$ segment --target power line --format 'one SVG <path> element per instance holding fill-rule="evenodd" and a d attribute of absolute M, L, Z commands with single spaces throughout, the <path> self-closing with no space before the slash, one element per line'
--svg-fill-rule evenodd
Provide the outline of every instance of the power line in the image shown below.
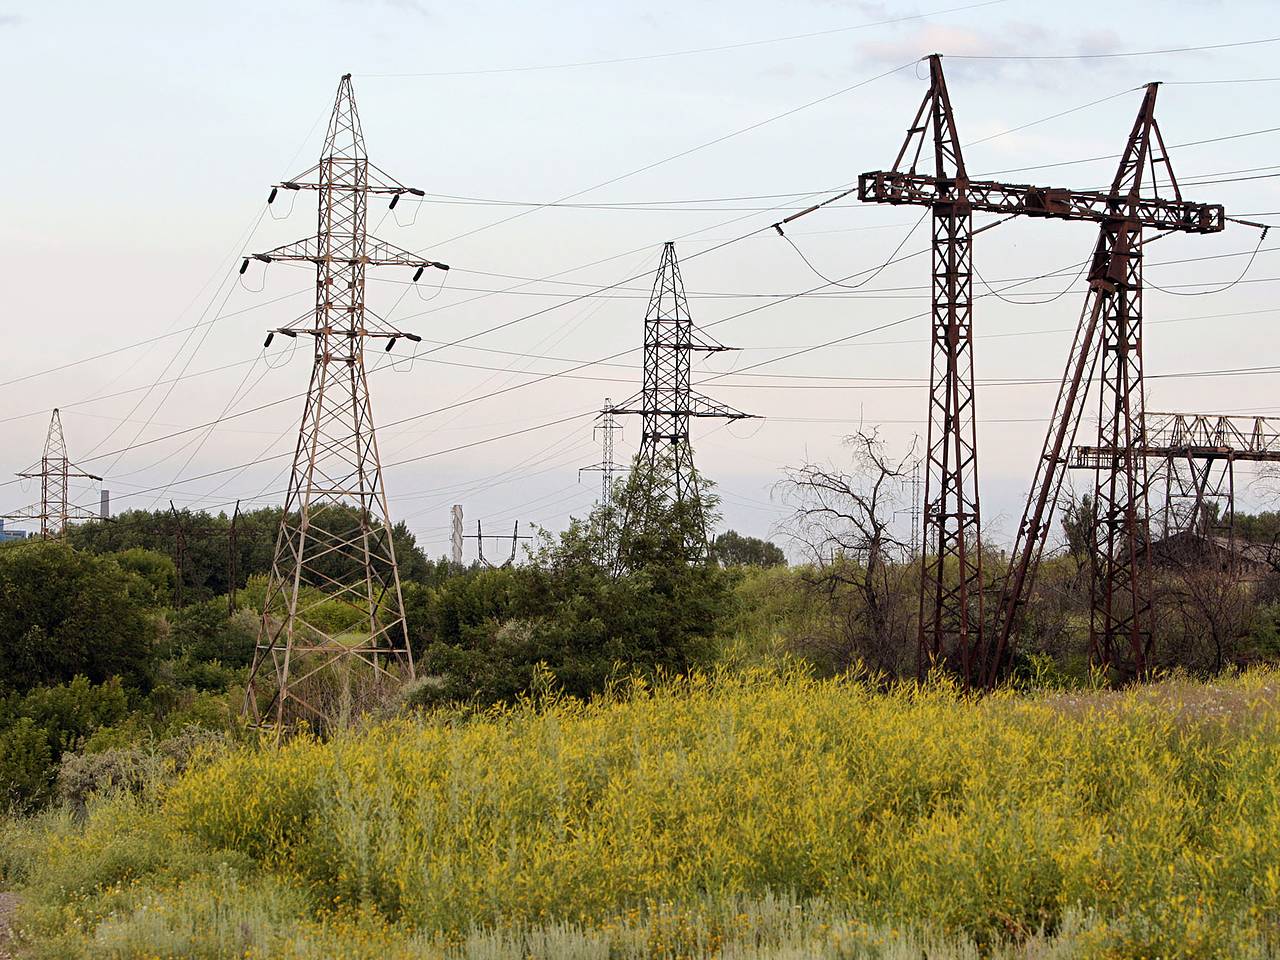
<path fill-rule="evenodd" d="M 1011 173 L 1053 168 L 1116 159 L 1119 154 L 1112 154 L 1086 158 L 984 172 L 978 176 L 988 177 Z M 1167 149 L 1171 149 L 1195 146 L 1246 138 L 1280 131 L 1280 127 L 1270 127 L 1238 133 L 1168 145 Z"/>
<path fill-rule="evenodd" d="M 979 3 L 842 27 L 785 36 L 652 54 L 523 66 L 411 73 L 381 73 L 359 74 L 361 78 L 380 79 L 441 78 L 560 70 L 692 56 L 821 37 L 923 19 L 930 17 L 976 9 L 1001 3 L 1006 0 L 986 0 Z"/>
<path fill-rule="evenodd" d="M 1104 53 L 1083 53 L 1048 55 L 948 55 L 946 59 L 961 60 L 1031 61 L 1064 60 L 1111 59 L 1163 55 L 1242 47 L 1274 43 L 1280 41 L 1280 36 L 1262 39 L 1150 50 Z"/>
<path fill-rule="evenodd" d="M 913 65 L 913 61 L 864 79 L 802 104 L 681 151 L 559 198 L 552 203 L 562 203 L 653 169 L 657 167 L 734 138 L 838 97 L 892 75 Z M 507 217 L 472 229 L 421 249 L 418 253 L 472 236 L 482 231 L 511 222 L 544 208 L 546 205 L 526 209 Z"/>

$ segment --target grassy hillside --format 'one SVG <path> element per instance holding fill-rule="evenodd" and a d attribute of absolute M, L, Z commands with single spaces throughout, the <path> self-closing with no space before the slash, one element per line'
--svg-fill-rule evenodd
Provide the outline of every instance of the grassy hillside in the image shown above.
<path fill-rule="evenodd" d="M 1280 941 L 1280 674 L 1260 672 L 1210 685 L 1171 683 L 1127 693 L 1002 694 L 972 703 L 945 687 L 875 692 L 858 683 L 757 673 L 633 690 L 589 704 L 553 701 L 480 716 L 449 714 L 395 722 L 324 744 L 297 740 L 278 753 L 241 747 L 209 758 L 175 779 L 159 774 L 143 794 L 98 798 L 83 819 L 63 810 L 7 824 L 0 839 L 0 871 L 25 897 L 19 918 L 34 956 L 543 957 L 943 957 L 952 956 L 1263 957 Z"/>

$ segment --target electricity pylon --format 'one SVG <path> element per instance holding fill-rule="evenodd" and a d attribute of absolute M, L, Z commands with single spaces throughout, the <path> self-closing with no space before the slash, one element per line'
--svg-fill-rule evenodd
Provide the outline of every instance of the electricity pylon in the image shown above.
<path fill-rule="evenodd" d="M 1054 498 L 1074 427 L 1056 412 L 1033 497 L 1020 529 L 1013 567 L 1003 595 L 995 644 L 985 636 L 972 331 L 972 215 L 976 213 L 1099 222 L 1105 237 L 1095 249 L 1090 288 L 1108 291 L 1103 338 L 1103 429 L 1127 449 L 1141 396 L 1140 306 L 1133 291 L 1140 288 L 1140 249 L 1129 251 L 1131 238 L 1141 242 L 1141 227 L 1197 233 L 1220 232 L 1224 215 L 1221 205 L 1184 203 L 1175 186 L 1173 199 L 1140 196 L 1142 165 L 1169 165 L 1157 129 L 1151 144 L 1155 85 L 1151 85 L 1112 190 L 1076 190 L 975 179 L 967 174 L 939 54 L 929 56 L 930 83 L 892 168 L 860 175 L 857 196 L 867 202 L 920 205 L 931 208 L 933 221 L 932 352 L 923 526 L 918 665 L 922 675 L 937 664 L 955 669 L 967 686 L 992 684 L 1007 668 L 1010 632 L 1049 526 L 1044 506 Z M 1138 528 L 1146 523 L 1133 456 L 1126 452 L 1123 467 L 1108 470 L 1097 495 L 1106 499 L 1107 562 L 1099 575 L 1105 586 L 1105 616 L 1095 614 L 1093 635 L 1103 634 L 1109 651 L 1112 637 L 1136 637 L 1149 605 L 1142 598 Z M 1073 406 L 1081 374 L 1068 370 L 1066 407 Z M 1120 595 L 1131 591 L 1135 599 L 1126 610 Z M 820 208 L 819 204 L 790 217 L 785 223 Z M 1095 355 L 1086 351 L 1078 355 L 1091 363 Z"/>
<path fill-rule="evenodd" d="M 606 398 L 597 423 L 593 430 L 593 439 L 600 438 L 602 447 L 602 456 L 600 462 L 579 468 L 579 482 L 584 472 L 599 472 L 601 476 L 601 492 L 598 504 L 600 522 L 604 525 L 601 533 L 602 553 L 601 562 L 606 565 L 610 564 L 617 551 L 617 526 L 614 520 L 613 496 L 614 478 L 620 467 L 615 460 L 615 434 L 622 430 L 616 419 L 614 406 L 610 398 Z"/>
<path fill-rule="evenodd" d="M 691 356 L 694 351 L 710 353 L 730 350 L 695 328 L 690 314 L 673 242 L 666 242 L 644 321 L 644 379 L 641 393 L 613 409 L 613 414 L 639 414 L 642 418 L 642 433 L 620 531 L 619 566 L 625 564 L 622 555 L 627 538 L 651 523 L 651 509 L 685 506 L 692 508 L 695 531 L 684 547 L 691 562 L 707 557 L 707 530 L 690 440 L 690 418 L 745 419 L 753 416 L 712 400 L 691 388 Z"/>
<path fill-rule="evenodd" d="M 593 430 L 593 439 L 600 438 L 602 446 L 602 459 L 596 464 L 579 468 L 579 480 L 583 472 L 601 472 L 601 491 L 600 504 L 605 505 L 609 501 L 615 473 L 620 469 L 614 458 L 615 444 L 614 435 L 622 430 L 615 417 L 616 410 L 610 399 L 606 398 L 597 423 Z"/>
<path fill-rule="evenodd" d="M 69 503 L 69 480 L 73 478 L 101 481 L 101 477 L 82 471 L 69 460 L 59 410 L 55 408 L 52 414 L 42 458 L 38 466 L 16 475 L 22 479 L 41 479 L 41 502 L 4 515 L 4 519 L 39 519 L 39 535 L 45 539 L 65 539 L 70 520 L 97 518 L 97 514 Z"/>
<path fill-rule="evenodd" d="M 349 75 L 341 79 L 320 162 L 297 178 L 273 186 L 269 202 L 282 189 L 318 192 L 317 235 L 253 256 L 262 262 L 287 261 L 314 263 L 316 271 L 315 310 L 267 336 L 313 337 L 314 361 L 246 695 L 246 710 L 257 725 L 274 729 L 277 741 L 286 726 L 302 721 L 324 730 L 333 728 L 351 708 L 351 667 L 367 667 L 375 684 L 413 677 L 414 671 L 364 361 L 365 341 L 380 338 L 389 351 L 399 337 L 419 341 L 366 308 L 366 266 L 400 266 L 413 269 L 415 282 L 427 268 L 448 268 L 366 234 L 369 195 L 389 196 L 393 208 L 403 194 L 423 195 L 391 178 L 368 160 Z M 334 628 L 334 605 L 347 608 L 355 624 Z"/>

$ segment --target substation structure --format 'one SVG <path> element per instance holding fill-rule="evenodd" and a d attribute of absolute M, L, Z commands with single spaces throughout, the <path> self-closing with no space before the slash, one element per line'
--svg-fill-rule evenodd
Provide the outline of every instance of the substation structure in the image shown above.
<path fill-rule="evenodd" d="M 1230 415 L 1146 412 L 1134 452 L 1156 467 L 1151 476 L 1151 486 L 1162 494 L 1163 506 L 1160 512 L 1159 537 L 1168 543 L 1183 535 L 1221 541 L 1232 564 L 1237 558 L 1235 520 L 1235 466 L 1236 462 L 1280 463 L 1280 418 Z M 1119 454 L 1111 448 L 1088 445 L 1074 448 L 1071 466 L 1076 469 L 1095 470 Z"/>
<path fill-rule="evenodd" d="M 392 178 L 369 160 L 348 74 L 340 82 L 319 163 L 296 178 L 273 186 L 268 202 L 281 190 L 317 192 L 318 224 L 316 235 L 254 256 L 261 262 L 289 261 L 315 264 L 315 308 L 293 323 L 271 331 L 268 336 L 311 337 L 314 345 L 313 364 L 244 707 L 257 726 L 274 730 L 277 741 L 285 728 L 301 722 L 325 731 L 360 707 L 359 697 L 383 684 L 413 677 L 414 670 L 364 360 L 366 341 L 381 341 L 389 351 L 399 339 L 420 340 L 377 316 L 366 304 L 366 267 L 391 266 L 412 269 L 415 282 L 427 268 L 449 269 L 366 233 L 369 197 L 389 197 L 392 209 L 404 194 L 424 195 Z M 332 628 L 334 605 L 347 610 L 355 625 Z"/>
<path fill-rule="evenodd" d="M 684 545 L 689 560 L 705 559 L 708 549 L 706 524 L 690 439 L 691 418 L 746 419 L 754 416 L 710 399 L 692 388 L 691 359 L 693 352 L 718 353 L 729 349 L 695 327 L 690 314 L 673 241 L 665 243 L 644 321 L 643 380 L 642 391 L 612 408 L 612 415 L 641 415 L 642 421 L 641 445 L 635 458 L 618 535 L 619 545 L 615 567 L 624 568 L 628 538 L 648 530 L 653 510 L 692 510 L 691 532 Z"/>
<path fill-rule="evenodd" d="M 1142 459 L 1134 454 L 1132 442 L 1142 418 L 1141 311 L 1143 228 L 1166 232 L 1213 233 L 1225 228 L 1222 206 L 1182 201 L 1154 115 L 1157 85 L 1149 84 L 1110 191 L 1083 191 L 969 178 L 939 55 L 929 56 L 930 84 L 892 168 L 860 175 L 857 196 L 865 202 L 926 206 L 932 211 L 932 335 L 919 605 L 918 669 L 921 675 L 939 665 L 959 675 L 966 687 L 994 685 L 1007 669 L 1014 626 L 1033 579 L 1090 382 L 1101 363 L 1100 444 L 1126 451 L 1099 468 L 1096 489 L 1102 508 L 1095 554 L 1092 636 L 1097 661 L 1116 666 L 1118 642 L 1130 655 L 1121 672 L 1142 673 L 1150 643 L 1147 560 L 1142 538 L 1146 514 Z M 1002 589 L 991 643 L 984 604 L 972 339 L 972 239 L 978 233 L 1014 216 L 1097 222 L 1101 228 L 1089 272 L 1089 294 L 1013 554 L 1013 565 Z M 1003 219 L 974 231 L 974 212 L 998 214 Z M 1170 196 L 1159 196 L 1157 168 L 1163 169 Z M 1142 194 L 1146 175 L 1152 193 Z"/>
<path fill-rule="evenodd" d="M 83 471 L 70 460 L 61 422 L 59 409 L 55 408 L 52 413 L 41 460 L 29 470 L 16 474 L 21 479 L 40 479 L 41 495 L 39 503 L 3 515 L 3 519 L 33 519 L 39 522 L 38 534 L 42 539 L 65 540 L 71 521 L 105 518 L 106 500 L 104 493 L 102 511 L 96 513 L 71 503 L 69 497 L 69 483 L 73 478 L 101 481 L 102 477 Z"/>

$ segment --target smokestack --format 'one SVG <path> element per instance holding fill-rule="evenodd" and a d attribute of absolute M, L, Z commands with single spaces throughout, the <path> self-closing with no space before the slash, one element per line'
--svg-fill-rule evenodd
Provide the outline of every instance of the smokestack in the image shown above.
<path fill-rule="evenodd" d="M 105 520 L 110 518 L 110 494 L 109 490 L 104 488 L 100 492 L 100 512 L 99 510 L 100 519 Z"/>
<path fill-rule="evenodd" d="M 452 554 L 451 558 L 454 565 L 461 568 L 463 561 L 463 509 L 461 504 L 452 506 L 451 512 L 452 522 L 452 536 L 451 540 Z"/>

